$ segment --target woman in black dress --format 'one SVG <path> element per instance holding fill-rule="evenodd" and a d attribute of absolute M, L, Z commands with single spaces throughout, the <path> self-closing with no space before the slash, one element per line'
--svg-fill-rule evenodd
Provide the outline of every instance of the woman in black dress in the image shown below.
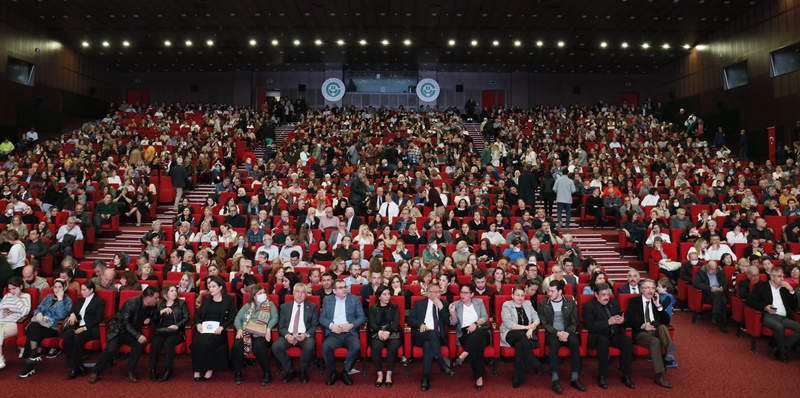
<path fill-rule="evenodd" d="M 234 322 L 237 313 L 234 298 L 226 293 L 226 286 L 224 280 L 218 276 L 209 278 L 207 285 L 209 295 L 203 297 L 201 304 L 195 315 L 196 330 L 195 330 L 191 349 L 192 353 L 192 364 L 195 381 L 205 381 L 211 378 L 215 370 L 227 370 L 229 352 L 225 330 Z"/>
<path fill-rule="evenodd" d="M 388 286 L 380 285 L 376 292 L 376 303 L 369 308 L 369 328 L 371 357 L 377 373 L 377 380 L 374 386 L 379 387 L 385 382 L 387 387 L 392 387 L 392 375 L 397 357 L 397 353 L 401 343 L 401 338 L 400 334 L 401 328 L 399 321 L 399 307 L 391 301 L 392 292 Z M 387 368 L 385 379 L 382 369 L 381 353 L 383 348 L 386 348 Z"/>

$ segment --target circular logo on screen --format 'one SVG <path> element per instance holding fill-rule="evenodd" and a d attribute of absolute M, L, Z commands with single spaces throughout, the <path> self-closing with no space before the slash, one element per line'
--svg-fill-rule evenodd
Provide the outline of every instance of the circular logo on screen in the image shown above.
<path fill-rule="evenodd" d="M 330 78 L 325 81 L 322 85 L 321 89 L 323 97 L 328 101 L 335 102 L 341 100 L 345 94 L 345 86 L 341 79 L 335 78 Z"/>
<path fill-rule="evenodd" d="M 438 97 L 440 93 L 440 86 L 435 80 L 428 78 L 422 80 L 418 83 L 416 91 L 419 99 L 424 102 L 431 102 L 435 101 Z"/>

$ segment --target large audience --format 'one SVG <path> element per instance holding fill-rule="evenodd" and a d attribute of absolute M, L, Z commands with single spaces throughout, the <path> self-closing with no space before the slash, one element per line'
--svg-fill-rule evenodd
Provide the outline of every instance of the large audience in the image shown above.
<path fill-rule="evenodd" d="M 63 353 L 52 341 L 61 338 L 71 380 L 88 373 L 93 384 L 122 345 L 130 347 L 125 379 L 137 383 L 136 363 L 149 344 L 149 379 L 167 381 L 173 376 L 174 354 L 191 350 L 193 378 L 200 383 L 231 367 L 238 385 L 247 361 L 262 368 L 262 386 L 271 383 L 271 355 L 286 373 L 282 382 L 307 381 L 315 356 L 329 374 L 325 384 L 351 384 L 357 359 L 369 356 L 376 371 L 376 387 L 392 387 L 395 363 L 423 359 L 422 391 L 430 389 L 433 362 L 449 377 L 455 366 L 470 362 L 476 390 L 484 389 L 485 359 L 514 356 L 513 387 L 521 387 L 528 369 L 547 372 L 539 359 L 548 358 L 553 391 L 563 391 L 558 372 L 559 348 L 569 349 L 571 388 L 583 391 L 580 350 L 596 350 L 599 388 L 607 388 L 608 347 L 620 349 L 623 386 L 634 388 L 629 365 L 636 345 L 652 358 L 655 384 L 671 389 L 664 369 L 678 366 L 671 322 L 673 307 L 688 305 L 686 295 L 696 291 L 713 321 L 726 333 L 732 296 L 764 313 L 763 326 L 777 330 L 772 357 L 786 363 L 786 349 L 800 340 L 800 326 L 793 318 L 800 278 L 797 193 L 799 142 L 779 149 L 775 161 L 748 162 L 746 149 L 734 160 L 721 130 L 709 137 L 702 120 L 682 109 L 670 122 L 650 100 L 640 106 L 604 104 L 477 110 L 469 101 L 464 109 L 328 107 L 310 110 L 301 97 L 255 108 L 217 104 L 113 104 L 107 116 L 50 140 L 41 139 L 33 128 L 17 141 L 0 143 L 4 233 L 0 259 L 0 285 L 9 287 L 0 304 L 0 343 L 24 346 L 21 378 L 32 376 L 38 363 Z M 622 247 L 632 246 L 639 260 L 649 263 L 649 279 L 641 279 L 634 260 L 625 282 L 614 284 L 596 260 L 583 255 L 573 236 L 572 215 L 595 228 L 617 228 Z M 151 223 L 139 249 L 117 253 L 109 263 L 83 254 L 83 246 L 121 224 Z M 83 368 L 84 348 L 100 338 L 101 327 L 107 342 L 94 369 Z M 159 202 L 172 204 L 176 213 L 170 224 L 154 218 Z M 201 201 L 192 201 L 187 193 L 200 184 L 214 184 L 214 191 Z M 276 143 L 276 127 L 290 125 L 288 137 Z M 471 135 L 464 118 L 479 120 L 478 134 Z M 344 358 L 343 370 L 337 370 L 336 358 Z M 746 142 L 746 131 L 732 135 Z M 156 373 L 162 355 L 166 367 Z M 795 331 L 784 339 L 783 327 Z"/>

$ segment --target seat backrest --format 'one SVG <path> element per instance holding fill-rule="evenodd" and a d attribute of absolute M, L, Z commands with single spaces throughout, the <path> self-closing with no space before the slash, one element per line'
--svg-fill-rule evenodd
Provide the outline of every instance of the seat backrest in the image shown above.
<path fill-rule="evenodd" d="M 142 290 L 121 290 L 119 293 L 119 298 L 118 305 L 120 309 L 123 304 L 123 303 L 132 298 L 142 295 Z"/>
<path fill-rule="evenodd" d="M 190 292 L 186 292 L 182 293 L 178 293 L 178 297 L 184 300 L 187 305 L 189 312 L 189 316 L 190 322 L 194 319 L 196 308 L 196 293 Z"/>
<path fill-rule="evenodd" d="M 629 300 L 633 297 L 638 296 L 637 294 L 619 294 L 618 296 L 618 300 L 620 307 L 621 311 L 627 311 L 627 308 Z"/>
<path fill-rule="evenodd" d="M 96 290 L 95 292 L 100 298 L 104 300 L 106 304 L 105 306 L 104 319 L 109 319 L 115 315 L 117 309 L 116 304 L 116 292 L 112 290 Z"/>

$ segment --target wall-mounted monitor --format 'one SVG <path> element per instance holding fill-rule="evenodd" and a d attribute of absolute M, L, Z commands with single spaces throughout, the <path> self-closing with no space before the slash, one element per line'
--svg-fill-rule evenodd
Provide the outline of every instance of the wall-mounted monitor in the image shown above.
<path fill-rule="evenodd" d="M 770 64 L 772 77 L 775 77 L 794 72 L 800 70 L 800 42 L 774 51 L 770 53 Z"/>
<path fill-rule="evenodd" d="M 34 86 L 35 69 L 35 65 L 12 57 L 8 57 L 7 68 L 7 78 L 11 81 L 29 86 Z"/>
<path fill-rule="evenodd" d="M 747 61 L 743 61 L 723 68 L 724 88 L 728 90 L 749 84 L 748 75 Z"/>

